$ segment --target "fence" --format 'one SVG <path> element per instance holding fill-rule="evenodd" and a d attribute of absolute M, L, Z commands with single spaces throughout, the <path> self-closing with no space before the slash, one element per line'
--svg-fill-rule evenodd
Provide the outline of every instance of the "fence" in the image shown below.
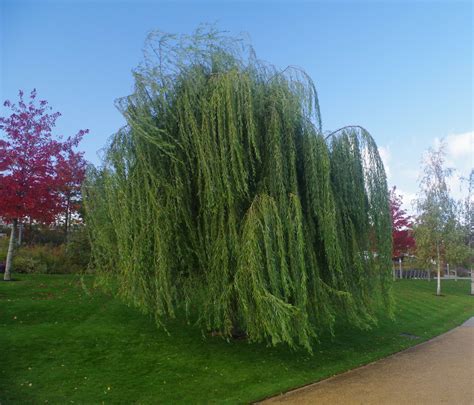
<path fill-rule="evenodd" d="M 437 277 L 436 270 L 428 270 L 412 268 L 412 269 L 400 266 L 396 266 L 394 263 L 393 272 L 393 279 L 424 279 L 429 280 Z M 449 269 L 449 265 L 447 265 L 446 268 L 442 269 L 442 279 L 449 280 L 471 279 L 472 276 L 474 279 L 474 273 L 471 277 L 470 271 L 466 274 L 461 273 L 461 275 L 459 274 L 457 269 L 451 270 Z"/>
<path fill-rule="evenodd" d="M 395 267 L 393 271 L 394 275 L 394 279 L 428 279 L 432 278 L 430 271 L 417 269 L 395 269 Z"/>

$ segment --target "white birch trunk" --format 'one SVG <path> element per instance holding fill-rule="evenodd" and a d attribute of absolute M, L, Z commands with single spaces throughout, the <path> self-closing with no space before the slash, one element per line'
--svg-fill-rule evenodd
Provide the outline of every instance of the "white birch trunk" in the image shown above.
<path fill-rule="evenodd" d="M 10 281 L 11 279 L 11 270 L 12 266 L 13 254 L 15 242 L 15 237 L 17 225 L 17 221 L 15 218 L 13 221 L 8 250 L 6 262 L 6 264 L 4 276 L 4 281 Z"/>

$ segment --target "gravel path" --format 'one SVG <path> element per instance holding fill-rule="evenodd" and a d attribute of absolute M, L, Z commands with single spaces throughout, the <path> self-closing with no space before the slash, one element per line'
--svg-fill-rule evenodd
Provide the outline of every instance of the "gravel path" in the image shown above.
<path fill-rule="evenodd" d="M 404 405 L 419 404 L 439 404 L 474 405 L 474 318 L 470 318 L 465 324 L 429 341 L 368 365 L 270 399 L 263 402 L 265 404 L 277 403 L 296 404 L 377 404 L 400 404 Z"/>

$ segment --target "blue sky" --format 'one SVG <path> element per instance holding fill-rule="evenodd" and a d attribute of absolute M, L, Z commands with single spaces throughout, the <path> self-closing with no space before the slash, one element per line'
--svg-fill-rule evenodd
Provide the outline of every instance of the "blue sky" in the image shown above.
<path fill-rule="evenodd" d="M 448 142 L 448 162 L 464 175 L 473 164 L 473 15 L 471 2 L 442 1 L 434 2 L 383 1 L 305 2 L 264 1 L 222 2 L 100 1 L 42 1 L 0 0 L 0 99 L 15 99 L 19 89 L 37 88 L 40 98 L 44 98 L 63 115 L 58 122 L 57 132 L 68 135 L 86 127 L 91 131 L 83 143 L 87 159 L 96 164 L 100 161 L 96 152 L 105 146 L 108 137 L 125 123 L 114 105 L 114 99 L 131 93 L 133 85 L 131 71 L 141 60 L 141 52 L 146 34 L 154 29 L 175 33 L 190 33 L 201 23 L 216 23 L 219 28 L 236 35 L 244 33 L 249 37 L 259 57 L 279 67 L 297 65 L 305 69 L 317 84 L 324 130 L 335 129 L 348 124 L 361 124 L 373 135 L 386 162 L 390 184 L 396 184 L 409 201 L 417 191 L 417 176 L 423 151 L 444 137 Z M 454 179 L 451 184 L 455 190 L 460 186 Z"/>

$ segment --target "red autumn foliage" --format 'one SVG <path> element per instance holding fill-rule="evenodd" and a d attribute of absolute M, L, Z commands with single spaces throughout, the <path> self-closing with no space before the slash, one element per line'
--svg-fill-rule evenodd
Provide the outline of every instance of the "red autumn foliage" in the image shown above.
<path fill-rule="evenodd" d="M 13 111 L 9 116 L 0 118 L 0 217 L 8 221 L 15 219 L 21 220 L 26 218 L 44 223 L 52 223 L 58 214 L 65 212 L 65 206 L 68 196 L 78 191 L 84 177 L 86 164 L 82 153 L 74 150 L 88 130 L 81 130 L 75 135 L 64 140 L 60 137 L 53 137 L 52 131 L 58 118 L 61 114 L 57 112 L 52 112 L 46 100 L 36 101 L 36 89 L 30 93 L 28 102 L 24 100 L 24 93 L 20 90 L 18 104 L 14 104 L 9 101 L 5 101 L 4 106 Z"/>
<path fill-rule="evenodd" d="M 411 217 L 407 214 L 405 210 L 401 208 L 402 202 L 402 196 L 396 192 L 396 187 L 393 187 L 390 191 L 390 208 L 392 223 L 392 237 L 393 241 L 392 254 L 393 257 L 400 257 L 404 254 L 406 254 L 414 250 L 415 246 L 415 240 L 413 237 L 413 222 Z"/>

